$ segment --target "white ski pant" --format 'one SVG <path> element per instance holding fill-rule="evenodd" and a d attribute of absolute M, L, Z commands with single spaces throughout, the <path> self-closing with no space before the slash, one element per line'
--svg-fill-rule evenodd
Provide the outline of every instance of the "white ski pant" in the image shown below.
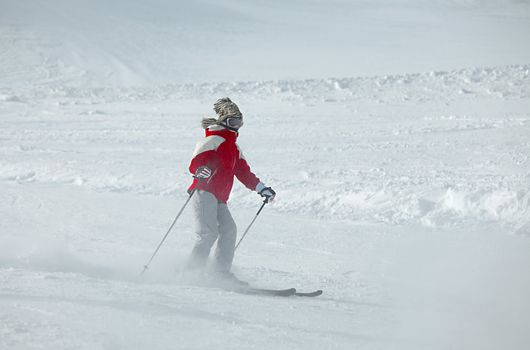
<path fill-rule="evenodd" d="M 192 251 L 189 263 L 189 268 L 199 268 L 204 267 L 208 258 L 211 248 L 217 239 L 217 245 L 214 257 L 214 268 L 219 271 L 228 272 L 231 268 L 234 255 L 234 250 L 237 233 L 237 228 L 226 203 L 220 203 L 211 192 L 197 190 L 192 199 L 193 212 L 195 223 L 195 231 L 197 238 L 195 245 Z"/>

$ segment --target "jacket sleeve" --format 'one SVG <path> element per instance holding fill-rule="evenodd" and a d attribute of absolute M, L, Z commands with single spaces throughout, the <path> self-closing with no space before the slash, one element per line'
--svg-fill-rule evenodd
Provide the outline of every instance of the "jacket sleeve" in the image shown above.
<path fill-rule="evenodd" d="M 189 170 L 191 174 L 195 174 L 196 170 L 201 166 L 206 166 L 214 172 L 218 166 L 219 160 L 217 156 L 217 149 L 224 140 L 223 138 L 216 136 L 209 136 L 197 143 L 193 156 L 189 166 Z"/>
<path fill-rule="evenodd" d="M 207 151 L 199 154 L 194 157 L 191 161 L 189 166 L 189 170 L 192 175 L 194 175 L 199 167 L 203 166 L 207 166 L 213 173 L 217 167 L 217 157 L 215 151 Z"/>
<path fill-rule="evenodd" d="M 239 181 L 245 185 L 248 188 L 253 191 L 255 190 L 258 183 L 260 183 L 260 180 L 251 170 L 238 145 L 237 150 L 238 148 L 239 156 L 236 162 L 235 170 L 235 174 Z"/>

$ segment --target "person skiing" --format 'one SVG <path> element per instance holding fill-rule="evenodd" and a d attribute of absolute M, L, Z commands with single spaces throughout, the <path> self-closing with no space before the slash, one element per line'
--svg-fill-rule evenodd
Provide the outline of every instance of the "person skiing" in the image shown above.
<path fill-rule="evenodd" d="M 217 239 L 217 245 L 214 259 L 213 270 L 224 277 L 237 280 L 230 271 L 232 266 L 237 232 L 237 228 L 227 204 L 233 184 L 234 176 L 243 184 L 269 201 L 273 200 L 276 194 L 272 188 L 265 185 L 251 170 L 236 141 L 243 123 L 243 116 L 237 105 L 227 97 L 216 100 L 213 108 L 218 118 L 204 118 L 201 125 L 205 130 L 205 137 L 198 142 L 195 149 L 189 166 L 189 170 L 194 178 L 187 192 L 196 191 L 192 204 L 195 222 L 196 241 L 188 262 L 188 268 L 193 269 L 203 268 L 206 264 L 212 247 Z"/>

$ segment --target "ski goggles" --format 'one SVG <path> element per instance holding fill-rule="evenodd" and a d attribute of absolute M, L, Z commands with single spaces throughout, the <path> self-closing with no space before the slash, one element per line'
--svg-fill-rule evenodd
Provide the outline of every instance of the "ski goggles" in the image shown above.
<path fill-rule="evenodd" d="M 234 129 L 239 129 L 243 124 L 243 120 L 242 116 L 230 116 L 224 120 L 224 124 L 228 127 Z"/>

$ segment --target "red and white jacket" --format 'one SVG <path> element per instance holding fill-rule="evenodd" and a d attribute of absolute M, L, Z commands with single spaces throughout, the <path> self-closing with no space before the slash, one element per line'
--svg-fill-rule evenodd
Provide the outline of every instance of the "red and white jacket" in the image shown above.
<path fill-rule="evenodd" d="M 189 168 L 190 173 L 195 174 L 197 169 L 201 166 L 206 166 L 211 169 L 212 173 L 209 179 L 205 179 L 200 182 L 195 178 L 188 190 L 189 192 L 195 188 L 210 192 L 222 203 L 227 203 L 233 185 L 234 175 L 249 189 L 254 190 L 260 181 L 258 177 L 252 173 L 239 147 L 236 143 L 238 133 L 217 125 L 209 126 L 205 131 L 206 137 L 197 143 Z"/>

